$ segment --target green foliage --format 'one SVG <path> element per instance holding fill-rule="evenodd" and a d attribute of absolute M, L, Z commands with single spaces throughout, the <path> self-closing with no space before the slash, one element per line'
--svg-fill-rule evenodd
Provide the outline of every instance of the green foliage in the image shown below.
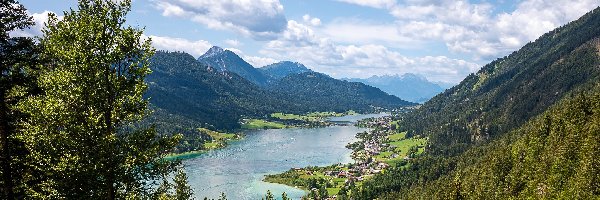
<path fill-rule="evenodd" d="M 460 84 L 435 97 L 413 113 L 408 114 L 400 121 L 401 129 L 409 131 L 407 136 L 421 135 L 430 137 L 427 152 L 411 160 L 408 167 L 394 168 L 365 182 L 362 187 L 351 193 L 355 199 L 412 199 L 416 198 L 449 199 L 467 198 L 472 199 L 510 199 L 539 198 L 562 199 L 566 198 L 587 199 L 598 199 L 598 162 L 592 157 L 598 157 L 598 118 L 597 113 L 600 89 L 597 85 L 600 75 L 598 47 L 600 32 L 600 7 L 579 19 L 546 34 L 507 57 L 495 61 L 485 66 L 476 74 L 469 76 Z"/>
<path fill-rule="evenodd" d="M 325 111 L 344 112 L 350 109 L 360 112 L 372 111 L 375 107 L 388 108 L 394 108 L 413 105 L 413 103 L 407 102 L 386 93 L 376 88 L 360 83 L 343 81 L 337 80 L 321 73 L 313 72 L 306 72 L 301 74 L 293 74 L 283 78 L 268 88 L 273 92 L 292 97 L 299 103 L 305 106 L 305 108 L 312 112 L 319 111 Z"/>
<path fill-rule="evenodd" d="M 188 54 L 179 52 L 166 52 L 158 51 L 151 59 L 150 69 L 154 72 L 148 76 L 147 81 L 149 88 L 145 96 L 150 98 L 150 103 L 160 111 L 159 116 L 153 117 L 159 124 L 159 129 L 172 130 L 178 130 L 172 127 L 184 127 L 190 124 L 199 127 L 209 128 L 213 130 L 232 130 L 240 128 L 240 119 L 259 118 L 266 118 L 272 113 L 283 112 L 291 114 L 303 114 L 313 112 L 331 111 L 342 112 L 349 110 L 355 110 L 360 112 L 371 111 L 378 107 L 393 108 L 410 104 L 377 89 L 360 83 L 351 83 L 334 79 L 321 74 L 315 73 L 316 79 L 298 77 L 291 75 L 272 85 L 269 90 L 259 87 L 238 75 L 229 71 L 222 72 L 201 63 Z M 178 119 L 183 123 L 177 123 Z"/>
<path fill-rule="evenodd" d="M 248 119 L 250 120 L 245 120 L 242 125 L 242 128 L 245 129 L 280 129 L 288 127 L 284 124 L 279 123 L 275 122 L 271 122 L 263 120 L 257 119 Z"/>
<path fill-rule="evenodd" d="M 174 171 L 177 164 L 160 159 L 162 153 L 176 145 L 181 136 L 169 137 L 158 137 L 153 127 L 133 129 L 127 127 L 142 119 L 147 112 L 147 101 L 141 97 L 147 88 L 144 79 L 149 72 L 148 63 L 153 51 L 149 40 L 141 40 L 142 31 L 125 25 L 125 17 L 130 9 L 130 0 L 118 1 L 80 0 L 78 9 L 65 12 L 64 18 L 59 21 L 56 16 L 51 15 L 40 41 L 43 50 L 39 56 L 48 61 L 43 63 L 37 84 L 41 93 L 30 97 L 18 104 L 17 108 L 30 116 L 21 124 L 23 132 L 15 137 L 23 142 L 28 153 L 26 166 L 29 174 L 23 178 L 26 182 L 25 186 L 25 195 L 29 198 L 85 199 L 148 198 L 168 186 L 152 187 L 152 181 L 164 180 Z M 185 176 L 176 175 L 177 187 L 185 182 Z"/>
<path fill-rule="evenodd" d="M 26 97 L 37 92 L 35 82 L 37 71 L 35 66 L 39 60 L 38 56 L 39 50 L 39 46 L 35 44 L 32 38 L 24 37 L 10 37 L 10 32 L 27 28 L 34 24 L 31 18 L 24 7 L 13 0 L 0 1 L 0 152 L 0 199 L 14 199 L 23 195 L 25 188 L 23 188 L 26 169 L 23 160 L 27 153 L 23 146 L 23 142 L 14 136 L 20 132 L 17 123 L 27 117 L 13 107 Z"/>
<path fill-rule="evenodd" d="M 571 92 L 590 84 L 600 81 L 600 72 L 596 45 L 597 39 L 600 34 L 597 30 L 600 26 L 600 9 L 596 9 L 579 19 L 545 34 L 533 42 L 505 57 L 496 60 L 484 66 L 480 71 L 465 78 L 460 84 L 433 98 L 414 112 L 408 114 L 399 125 L 411 135 L 420 135 L 429 136 L 432 146 L 428 152 L 438 155 L 456 155 L 467 149 L 471 145 L 486 141 L 517 128 L 530 119 L 538 115 Z"/>
<path fill-rule="evenodd" d="M 520 128 L 505 135 L 490 143 L 470 149 L 463 154 L 453 159 L 456 164 L 457 169 L 429 183 L 389 194 L 384 198 L 395 199 L 399 198 L 410 199 L 426 196 L 433 198 L 454 198 L 458 196 L 471 199 L 491 198 L 496 199 L 521 199 L 525 198 L 570 199 L 596 199 L 600 197 L 600 186 L 598 182 L 600 178 L 600 162 L 597 158 L 600 154 L 600 84 L 591 91 L 567 98 L 539 116 L 526 123 Z"/>

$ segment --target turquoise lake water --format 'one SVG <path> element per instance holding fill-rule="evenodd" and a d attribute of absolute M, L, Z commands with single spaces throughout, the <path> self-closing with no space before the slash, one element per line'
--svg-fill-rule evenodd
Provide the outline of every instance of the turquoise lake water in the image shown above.
<path fill-rule="evenodd" d="M 228 199 L 238 200 L 260 199 L 265 195 L 267 190 L 271 190 L 279 199 L 283 191 L 294 199 L 298 199 L 306 193 L 299 189 L 283 185 L 263 182 L 264 175 L 284 172 L 294 167 L 317 166 L 325 166 L 340 163 L 347 163 L 352 162 L 350 155 L 351 151 L 345 148 L 346 144 L 357 140 L 355 134 L 367 130 L 351 126 L 335 126 L 322 128 L 302 128 L 261 130 L 245 132 L 246 136 L 243 140 L 232 142 L 225 148 L 209 152 L 183 162 L 189 178 L 189 182 L 195 194 L 197 199 L 210 198 L 217 198 L 224 191 Z M 379 114 L 373 115 L 364 115 L 348 116 L 352 118 L 333 119 L 331 120 L 346 121 L 357 120 L 363 118 L 379 116 Z"/>

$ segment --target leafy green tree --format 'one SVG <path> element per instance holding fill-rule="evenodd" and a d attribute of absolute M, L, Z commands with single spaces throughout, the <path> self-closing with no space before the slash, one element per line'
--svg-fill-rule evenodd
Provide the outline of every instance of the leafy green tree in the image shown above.
<path fill-rule="evenodd" d="M 25 117 L 13 107 L 26 96 L 32 92 L 35 74 L 34 66 L 38 49 L 31 37 L 11 37 L 10 32 L 27 28 L 34 24 L 31 17 L 28 16 L 26 9 L 15 0 L 4 0 L 0 2 L 0 141 L 1 149 L 0 158 L 0 171 L 1 175 L 0 199 L 12 199 L 19 198 L 22 194 L 23 188 L 21 187 L 24 166 L 22 164 L 22 142 L 13 138 L 18 130 L 16 123 Z"/>
<path fill-rule="evenodd" d="M 42 91 L 41 95 L 31 96 L 17 107 L 31 117 L 23 123 L 24 132 L 18 137 L 25 142 L 32 171 L 31 181 L 27 185 L 27 195 L 33 198 L 100 199 L 133 198 L 152 197 L 157 190 L 154 184 L 176 170 L 177 163 L 166 161 L 161 158 L 165 152 L 176 145 L 181 136 L 171 137 L 158 137 L 152 127 L 136 129 L 125 128 L 143 118 L 147 113 L 147 102 L 142 96 L 147 87 L 143 80 L 149 72 L 148 61 L 154 51 L 149 40 L 142 40 L 142 30 L 125 25 L 125 16 L 130 10 L 131 0 L 114 1 L 106 0 L 79 0 L 78 10 L 67 11 L 61 21 L 55 16 L 50 14 L 47 26 L 43 31 L 44 35 L 40 40 L 43 49 L 41 57 L 50 61 L 43 65 L 37 83 Z"/>

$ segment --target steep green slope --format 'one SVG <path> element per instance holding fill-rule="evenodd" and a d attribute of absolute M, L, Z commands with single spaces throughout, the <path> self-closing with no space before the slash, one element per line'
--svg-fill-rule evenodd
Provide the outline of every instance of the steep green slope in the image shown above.
<path fill-rule="evenodd" d="M 485 66 L 478 72 L 469 76 L 458 85 L 431 99 L 415 112 L 408 115 L 402 123 L 402 127 L 409 131 L 410 135 L 421 134 L 429 136 L 432 143 L 431 153 L 442 155 L 451 155 L 462 152 L 469 145 L 487 140 L 518 127 L 528 120 L 544 111 L 550 106 L 573 90 L 587 84 L 597 82 L 600 76 L 600 68 L 598 68 L 596 42 L 588 42 L 600 35 L 600 11 L 596 9 L 579 19 L 542 36 L 534 42 L 526 45 L 521 49 L 506 57 L 496 60 Z"/>
<path fill-rule="evenodd" d="M 220 129 L 233 129 L 239 127 L 238 122 L 241 116 L 258 116 L 270 113 L 285 103 L 237 75 L 227 72 L 219 72 L 209 69 L 204 65 L 197 61 L 190 54 L 175 52 L 168 53 L 159 51 L 151 60 L 151 68 L 154 72 L 147 77 L 149 88 L 145 96 L 150 97 L 150 103 L 170 114 L 177 114 L 196 121 L 214 126 Z"/>
<path fill-rule="evenodd" d="M 359 199 L 370 199 L 390 193 L 389 198 L 458 198 L 465 197 L 477 199 L 498 198 L 543 198 L 576 197 L 581 194 L 584 199 L 590 196 L 598 197 L 598 163 L 593 158 L 598 157 L 598 100 L 600 71 L 600 7 L 579 19 L 544 35 L 508 56 L 488 64 L 475 74 L 469 76 L 458 85 L 435 97 L 416 111 L 405 116 L 399 124 L 412 135 L 423 135 L 429 137 L 429 144 L 424 155 L 410 162 L 410 167 L 403 169 L 393 169 L 364 183 L 360 192 L 355 192 Z M 584 97 L 573 97 L 585 92 Z"/>
<path fill-rule="evenodd" d="M 205 65 L 196 60 L 189 54 L 177 52 L 166 52 L 158 51 L 152 59 L 150 67 L 153 73 L 148 76 L 146 80 L 149 86 L 146 96 L 150 98 L 150 102 L 157 111 L 151 118 L 157 122 L 159 131 L 182 130 L 193 133 L 198 126 L 214 129 L 227 130 L 240 128 L 239 120 L 243 118 L 258 118 L 266 116 L 271 113 L 279 112 L 299 114 L 318 111 L 336 111 L 340 112 L 351 110 L 362 112 L 372 111 L 375 107 L 395 108 L 411 104 L 403 101 L 394 96 L 388 95 L 376 88 L 357 83 L 350 83 L 334 79 L 321 74 L 317 74 L 318 79 L 286 79 L 278 90 L 270 91 L 264 89 L 229 71 L 219 71 Z"/>
<path fill-rule="evenodd" d="M 275 83 L 268 88 L 276 93 L 289 95 L 295 99 L 297 103 L 304 105 L 308 109 L 312 111 L 324 111 L 322 110 L 341 112 L 348 110 L 350 107 L 356 111 L 362 112 L 372 110 L 377 107 L 382 108 L 395 108 L 403 106 L 409 106 L 415 104 L 399 99 L 399 98 L 388 94 L 376 88 L 360 83 L 344 81 L 335 79 L 323 74 L 315 72 L 307 72 L 300 74 L 293 74 L 286 77 Z"/>
<path fill-rule="evenodd" d="M 428 184 L 389 194 L 383 199 L 414 199 L 418 198 L 453 199 L 463 198 L 470 199 L 515 199 L 534 198 L 563 199 L 600 199 L 600 140 L 600 84 L 591 91 L 568 98 L 529 122 L 517 130 L 511 132 L 490 143 L 470 149 L 456 159 L 456 170 Z"/>

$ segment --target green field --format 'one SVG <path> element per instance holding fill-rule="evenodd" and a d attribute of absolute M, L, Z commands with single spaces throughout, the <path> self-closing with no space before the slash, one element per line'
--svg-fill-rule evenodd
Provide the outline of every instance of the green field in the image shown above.
<path fill-rule="evenodd" d="M 288 127 L 284 124 L 273 122 L 269 122 L 264 120 L 256 119 L 248 119 L 250 120 L 246 120 L 242 125 L 242 128 L 245 129 L 281 129 L 286 128 Z"/>
<path fill-rule="evenodd" d="M 209 135 L 214 139 L 212 140 L 227 140 L 236 139 L 238 136 L 236 134 L 230 133 L 223 133 L 215 131 L 210 130 L 205 128 L 198 128 L 199 131 L 205 133 Z"/>
<path fill-rule="evenodd" d="M 427 142 L 427 138 L 406 138 L 406 132 L 386 136 L 389 140 L 388 144 L 394 148 L 394 150 L 381 152 L 377 155 L 373 157 L 375 160 L 380 161 L 386 162 L 388 164 L 396 166 L 397 164 L 402 162 L 407 155 L 411 147 L 418 147 L 416 154 L 420 154 L 424 152 L 425 146 Z M 398 156 L 394 158 L 389 157 L 393 154 L 397 154 Z"/>

